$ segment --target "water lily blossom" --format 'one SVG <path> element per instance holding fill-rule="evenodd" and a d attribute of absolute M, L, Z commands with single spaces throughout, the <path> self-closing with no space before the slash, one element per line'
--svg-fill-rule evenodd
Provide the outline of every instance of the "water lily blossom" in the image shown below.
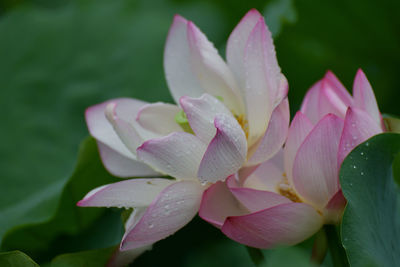
<path fill-rule="evenodd" d="M 245 166 L 253 166 L 270 159 L 280 150 L 286 138 L 289 122 L 289 111 L 287 98 L 288 84 L 278 65 L 271 36 L 262 16 L 255 10 L 250 10 L 231 34 L 227 43 L 227 63 L 222 59 L 203 33 L 191 22 L 176 14 L 168 35 L 164 55 L 164 68 L 169 89 L 177 104 L 158 103 L 150 104 L 134 99 L 115 99 L 90 107 L 85 114 L 90 133 L 97 140 L 102 161 L 109 172 L 120 177 L 152 177 L 126 180 L 97 188 L 88 193 L 77 205 L 82 206 L 135 208 L 126 225 L 126 232 L 121 243 L 121 251 L 144 247 L 172 234 L 189 222 L 198 211 L 203 191 L 213 183 L 224 180 Z M 174 179 L 165 179 L 166 175 Z"/>
<path fill-rule="evenodd" d="M 325 224 L 335 224 L 339 222 L 346 202 L 341 192 L 339 181 L 339 169 L 344 158 L 353 148 L 370 137 L 385 130 L 372 88 L 363 72 L 359 70 L 355 78 L 352 97 L 334 75 L 330 72 L 310 89 L 303 102 L 301 109 L 294 118 L 290 126 L 286 143 L 283 150 L 270 160 L 257 166 L 243 169 L 236 175 L 230 176 L 226 182 L 219 182 L 209 187 L 204 193 L 199 214 L 202 218 L 219 228 L 230 238 L 246 245 L 259 248 L 269 248 L 280 245 L 291 245 L 301 242 L 317 232 Z"/>

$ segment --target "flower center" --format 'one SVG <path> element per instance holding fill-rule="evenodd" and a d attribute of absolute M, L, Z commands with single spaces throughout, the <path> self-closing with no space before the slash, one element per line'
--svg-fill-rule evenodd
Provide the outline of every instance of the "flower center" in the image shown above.
<path fill-rule="evenodd" d="M 244 115 L 237 115 L 233 113 L 232 113 L 238 122 L 239 124 L 242 128 L 246 136 L 246 139 L 248 139 L 249 133 L 249 129 L 248 122 Z"/>
<path fill-rule="evenodd" d="M 277 184 L 278 190 L 278 191 L 281 195 L 286 197 L 292 201 L 295 202 L 302 202 L 302 201 L 297 195 L 293 188 L 290 185 L 286 176 L 286 173 L 283 173 L 283 178 L 281 182 Z"/>

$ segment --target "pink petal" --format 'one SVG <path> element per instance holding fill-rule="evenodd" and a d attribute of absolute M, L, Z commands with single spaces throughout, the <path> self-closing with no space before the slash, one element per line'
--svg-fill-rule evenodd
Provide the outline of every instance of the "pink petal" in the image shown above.
<path fill-rule="evenodd" d="M 280 151 L 275 157 L 261 164 L 245 179 L 243 183 L 243 187 L 279 193 L 278 187 L 280 183 L 284 180 L 284 175 L 283 177 L 284 172 L 282 164 L 283 156 Z"/>
<path fill-rule="evenodd" d="M 315 124 L 320 120 L 319 107 L 319 102 L 321 89 L 322 81 L 319 81 L 313 85 L 307 92 L 303 100 L 300 111 L 314 124 Z"/>
<path fill-rule="evenodd" d="M 185 132 L 176 132 L 161 138 L 148 140 L 141 146 L 137 149 L 137 157 L 141 160 L 160 172 L 165 173 L 179 179 L 195 179 L 197 176 L 197 172 L 204 153 L 206 150 L 206 145 L 199 140 L 196 136 Z"/>
<path fill-rule="evenodd" d="M 373 90 L 368 80 L 363 71 L 360 68 L 357 72 L 354 82 L 353 88 L 354 102 L 354 107 L 358 108 L 366 112 L 375 120 L 377 124 L 382 125 L 382 120 L 381 116 L 376 99 Z"/>
<path fill-rule="evenodd" d="M 252 9 L 245 15 L 233 31 L 229 37 L 227 44 L 226 53 L 227 61 L 230 68 L 233 72 L 238 81 L 241 88 L 245 88 L 246 84 L 246 79 L 244 67 L 244 60 L 245 48 L 250 35 L 254 27 L 257 23 L 262 17 L 260 13 L 256 9 Z M 244 92 L 242 92 L 242 93 L 244 97 Z"/>
<path fill-rule="evenodd" d="M 204 143 L 208 144 L 212 140 L 216 133 L 216 129 L 214 125 L 214 119 L 217 114 L 224 114 L 232 116 L 231 112 L 216 98 L 208 94 L 204 94 L 199 98 L 193 98 L 185 96 L 180 99 L 180 104 L 185 112 L 188 119 L 190 125 L 196 136 L 200 138 Z"/>
<path fill-rule="evenodd" d="M 121 154 L 110 148 L 106 145 L 98 141 L 97 143 L 99 148 L 100 156 L 105 168 L 112 174 L 118 177 L 156 177 L 161 175 L 156 172 L 147 165 L 143 163 L 124 156 Z"/>
<path fill-rule="evenodd" d="M 300 111 L 298 111 L 293 119 L 289 129 L 288 134 L 287 140 L 284 149 L 284 167 L 289 183 L 292 184 L 293 176 L 293 164 L 298 150 L 300 146 L 304 140 L 313 128 L 313 126 L 309 119 Z"/>
<path fill-rule="evenodd" d="M 339 190 L 330 200 L 326 206 L 323 212 L 324 220 L 326 224 L 336 224 L 340 222 L 346 204 L 346 200 L 343 195 L 342 190 Z"/>
<path fill-rule="evenodd" d="M 187 27 L 187 31 L 190 50 L 191 61 L 193 70 L 196 74 L 197 79 L 206 92 L 215 96 L 219 96 L 223 98 L 224 104 L 237 114 L 243 114 L 244 108 L 240 92 L 232 73 L 224 61 L 220 56 L 212 43 L 208 41 L 207 37 L 191 22 L 188 22 Z"/>
<path fill-rule="evenodd" d="M 81 200 L 77 204 L 78 206 L 95 207 L 124 207 L 128 208 L 135 207 L 147 207 L 162 190 L 176 181 L 173 180 L 158 178 L 154 178 L 150 179 L 132 179 L 102 186 L 92 190 Z"/>
<path fill-rule="evenodd" d="M 351 106 L 353 102 L 352 98 L 350 94 L 343 85 L 337 77 L 330 71 L 328 71 L 325 76 L 324 79 L 327 83 L 328 82 L 340 99 L 346 106 Z"/>
<path fill-rule="evenodd" d="M 171 93 L 176 103 L 177 103 L 182 96 L 200 97 L 205 91 L 199 82 L 198 79 L 192 69 L 191 54 L 188 39 L 187 27 L 188 21 L 180 16 L 179 15 L 175 15 L 173 23 L 169 31 L 164 52 L 164 68 L 167 82 Z"/>
<path fill-rule="evenodd" d="M 318 109 L 319 107 L 319 119 L 323 118 L 326 114 L 334 114 L 340 118 L 344 118 L 348 106 L 340 97 L 340 96 L 330 82 L 323 78 L 321 86 L 321 90 L 319 96 Z"/>
<path fill-rule="evenodd" d="M 249 212 L 233 195 L 225 183 L 219 181 L 208 188 L 203 194 L 203 195 L 199 212 L 199 216 L 206 221 L 210 223 L 219 228 L 221 228 L 227 216 L 241 215 L 249 213 Z"/>
<path fill-rule="evenodd" d="M 282 245 L 294 245 L 308 238 L 318 231 L 323 223 L 322 218 L 315 209 L 308 205 L 303 203 L 287 203 L 271 207 L 257 212 L 242 216 L 233 216 L 227 218 L 222 228 L 222 232 L 232 239 L 240 243 L 253 247 L 261 248 L 265 249 Z"/>
<path fill-rule="evenodd" d="M 244 65 L 246 77 L 245 97 L 248 122 L 249 126 L 249 142 L 251 146 L 259 137 L 263 135 L 267 127 L 271 115 L 276 104 L 276 97 L 281 94 L 280 92 L 282 84 L 280 68 L 277 62 L 275 51 L 271 35 L 265 23 L 263 18 L 260 18 L 251 33 L 247 42 L 245 52 Z"/>
<path fill-rule="evenodd" d="M 116 103 L 116 109 L 115 111 L 121 119 L 128 121 L 130 117 L 134 118 L 141 107 L 147 103 L 138 100 L 125 98 L 121 98 L 119 99 L 113 99 L 90 107 L 86 110 L 85 115 L 86 120 L 90 134 L 97 140 L 101 142 L 114 150 L 128 158 L 135 159 L 135 155 L 131 153 L 122 142 L 114 130 L 112 125 L 107 119 L 105 115 L 106 106 L 111 103 Z"/>
<path fill-rule="evenodd" d="M 340 167 L 342 163 L 345 158 L 356 146 L 365 141 L 374 135 L 378 134 L 382 132 L 382 130 L 378 124 L 369 114 L 362 110 L 355 108 L 349 108 L 346 114 L 346 116 L 342 136 L 340 142 L 338 156 L 338 166 Z"/>
<path fill-rule="evenodd" d="M 158 102 L 159 103 L 150 104 L 143 106 L 138 113 L 136 121 L 145 129 L 151 131 L 160 135 L 166 135 L 175 132 L 183 131 L 181 127 L 176 123 L 175 118 L 176 114 L 180 111 L 179 107 L 171 104 Z"/>
<path fill-rule="evenodd" d="M 232 175 L 230 178 L 228 178 L 227 184 L 230 189 L 232 193 L 250 212 L 254 212 L 269 208 L 275 206 L 279 204 L 288 203 L 292 203 L 289 199 L 283 196 L 270 191 L 258 190 L 250 188 L 239 187 L 230 185 L 229 180 L 234 179 Z M 269 175 L 266 172 L 265 175 Z"/>
<path fill-rule="evenodd" d="M 246 165 L 255 165 L 270 159 L 281 149 L 285 141 L 287 136 L 290 117 L 289 106 L 288 101 L 286 98 L 273 112 L 267 129 L 256 149 L 248 161 Z"/>
<path fill-rule="evenodd" d="M 220 114 L 216 116 L 214 123 L 217 129 L 217 133 L 208 146 L 201 161 L 197 175 L 201 182 L 211 182 L 213 183 L 219 180 L 223 180 L 240 169 L 245 161 L 247 153 L 247 144 L 246 137 L 241 127 L 236 120 L 232 116 L 228 116 L 224 114 Z"/>
<path fill-rule="evenodd" d="M 339 190 L 338 177 L 337 156 L 340 139 L 343 127 L 343 120 L 332 114 L 328 114 L 317 124 L 303 142 L 298 151 L 294 161 L 293 170 L 293 183 L 296 191 L 301 198 L 319 208 L 323 208 L 335 193 Z"/>
<path fill-rule="evenodd" d="M 199 183 L 194 181 L 179 181 L 181 182 L 176 182 L 164 189 L 146 210 L 137 223 L 126 232 L 121 243 L 121 249 L 123 251 L 148 245 L 165 238 L 171 235 L 184 226 L 195 216 L 199 208 L 203 189 Z"/>

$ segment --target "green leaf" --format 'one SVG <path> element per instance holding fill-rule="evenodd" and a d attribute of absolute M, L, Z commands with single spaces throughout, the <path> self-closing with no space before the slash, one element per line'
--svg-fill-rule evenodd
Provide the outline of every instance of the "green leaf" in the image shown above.
<path fill-rule="evenodd" d="M 293 266 L 300 267 L 315 267 L 315 264 L 311 263 L 310 259 L 310 255 L 305 252 L 304 250 L 299 247 L 294 246 L 292 247 L 280 248 L 264 251 L 265 257 L 265 263 L 258 266 L 267 267 L 273 267 L 277 266 L 282 267 L 289 267 Z"/>
<path fill-rule="evenodd" d="M 92 208 L 85 208 L 77 207 L 76 204 L 86 193 L 95 187 L 105 184 L 114 182 L 119 180 L 110 175 L 104 168 L 99 157 L 96 143 L 93 138 L 88 138 L 82 142 L 75 171 L 64 188 L 55 214 L 47 222 L 26 225 L 16 228 L 5 235 L 2 246 L 4 250 L 21 249 L 34 257 L 39 257 L 41 252 L 49 253 L 53 247 L 52 243 L 58 235 L 73 235 L 86 230 L 97 220 L 98 222 L 105 210 L 106 209 Z M 105 244 L 106 247 L 115 244 Z"/>
<path fill-rule="evenodd" d="M 29 256 L 20 251 L 13 251 L 9 252 L 6 252 L 0 253 L 0 266 L 5 267 L 38 267 L 39 265 L 32 260 Z"/>
<path fill-rule="evenodd" d="M 51 267 L 92 267 L 105 266 L 114 251 L 118 247 L 111 247 L 109 248 L 100 249 L 94 250 L 86 251 L 75 253 L 64 254 L 59 256 L 52 260 Z"/>
<path fill-rule="evenodd" d="M 356 148 L 347 156 L 341 168 L 340 177 L 341 184 L 344 195 L 348 201 L 343 218 L 342 227 L 342 241 L 347 253 L 351 266 L 400 266 L 400 193 L 399 188 L 394 181 L 392 165 L 396 156 L 400 151 L 400 134 L 386 133 L 373 137 Z"/>

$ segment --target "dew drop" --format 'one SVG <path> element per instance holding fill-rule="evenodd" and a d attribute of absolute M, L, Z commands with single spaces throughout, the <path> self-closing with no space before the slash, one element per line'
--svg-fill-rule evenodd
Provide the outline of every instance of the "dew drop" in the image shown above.
<path fill-rule="evenodd" d="M 353 165 L 353 168 L 356 169 L 357 168 L 356 165 Z"/>
<path fill-rule="evenodd" d="M 150 229 L 152 229 L 154 226 L 154 224 L 149 224 L 148 227 Z"/>
<path fill-rule="evenodd" d="M 369 142 L 366 142 L 365 146 L 369 146 Z"/>
<path fill-rule="evenodd" d="M 364 174 L 364 172 L 362 172 L 359 174 L 363 176 Z"/>
<path fill-rule="evenodd" d="M 360 155 L 363 156 L 364 154 L 364 152 L 361 152 Z"/>

